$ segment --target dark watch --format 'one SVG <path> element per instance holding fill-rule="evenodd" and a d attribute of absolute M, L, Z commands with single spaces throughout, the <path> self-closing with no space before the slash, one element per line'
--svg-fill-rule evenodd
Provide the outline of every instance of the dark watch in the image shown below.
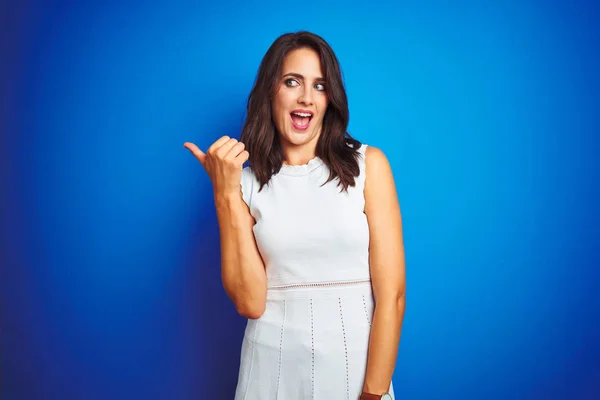
<path fill-rule="evenodd" d="M 380 395 L 363 392 L 361 395 L 359 400 L 393 400 L 391 394 L 387 393 Z"/>

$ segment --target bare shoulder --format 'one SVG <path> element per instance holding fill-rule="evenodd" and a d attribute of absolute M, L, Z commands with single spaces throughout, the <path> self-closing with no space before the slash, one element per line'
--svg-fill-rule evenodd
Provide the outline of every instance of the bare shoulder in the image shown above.
<path fill-rule="evenodd" d="M 365 169 L 366 175 L 364 192 L 366 201 L 365 210 L 368 214 L 382 213 L 382 215 L 396 209 L 398 200 L 391 166 L 389 160 L 382 150 L 376 147 L 368 146 L 365 152 Z"/>
<path fill-rule="evenodd" d="M 365 153 L 365 161 L 367 180 L 371 180 L 380 178 L 384 178 L 388 175 L 391 175 L 391 167 L 389 161 L 387 157 L 382 150 L 376 147 L 371 146 L 367 146 Z"/>

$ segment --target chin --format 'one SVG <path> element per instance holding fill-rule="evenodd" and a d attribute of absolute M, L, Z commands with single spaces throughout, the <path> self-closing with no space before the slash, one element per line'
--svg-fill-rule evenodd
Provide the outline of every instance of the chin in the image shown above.
<path fill-rule="evenodd" d="M 308 143 L 312 140 L 314 139 L 315 135 L 311 132 L 296 132 L 292 130 L 289 130 L 285 136 L 285 139 L 290 143 L 294 145 L 302 145 Z"/>

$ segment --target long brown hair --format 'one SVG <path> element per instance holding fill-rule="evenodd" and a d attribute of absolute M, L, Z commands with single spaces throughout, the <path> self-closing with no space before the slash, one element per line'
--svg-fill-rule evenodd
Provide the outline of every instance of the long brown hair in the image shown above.
<path fill-rule="evenodd" d="M 272 116 L 271 103 L 277 89 L 285 56 L 291 51 L 300 48 L 309 48 L 318 53 L 325 80 L 325 89 L 329 102 L 323 119 L 322 130 L 316 148 L 316 155 L 329 167 L 330 175 L 326 183 L 337 177 L 344 191 L 355 184 L 355 177 L 359 176 L 358 151 L 361 143 L 350 136 L 347 130 L 349 119 L 348 103 L 339 63 L 330 45 L 322 38 L 315 34 L 305 31 L 301 31 L 294 33 L 287 33 L 278 37 L 269 48 L 261 62 L 257 76 L 247 102 L 247 113 L 240 138 L 250 155 L 250 166 L 260 184 L 259 191 L 268 183 L 273 175 L 279 172 L 283 163 L 284 155 Z"/>

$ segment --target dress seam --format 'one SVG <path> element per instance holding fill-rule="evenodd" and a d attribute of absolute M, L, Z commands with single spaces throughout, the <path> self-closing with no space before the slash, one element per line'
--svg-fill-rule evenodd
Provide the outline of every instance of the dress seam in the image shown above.
<path fill-rule="evenodd" d="M 365 297 L 366 296 L 362 295 L 363 303 L 365 314 L 366 320 L 369 326 L 371 326 L 371 322 L 369 317 L 367 308 L 366 303 Z"/>
<path fill-rule="evenodd" d="M 279 391 L 281 374 L 282 364 L 282 349 L 284 337 L 284 329 L 286 318 L 286 302 L 284 299 L 283 304 L 284 308 L 283 319 L 281 327 L 280 339 L 279 354 L 279 366 L 277 382 L 276 397 L 277 399 L 279 396 Z"/>
<path fill-rule="evenodd" d="M 256 338 L 258 334 L 259 328 L 259 322 L 257 319 L 252 340 L 250 343 L 251 347 L 252 345 L 252 350 L 251 354 L 250 363 L 247 380 L 246 387 L 244 394 L 244 400 L 245 400 L 248 394 L 248 390 L 251 380 L 251 375 L 253 367 L 254 354 L 255 350 L 256 342 Z"/>
<path fill-rule="evenodd" d="M 312 349 L 311 360 L 312 361 L 311 366 L 311 381 L 312 399 L 314 400 L 315 396 L 315 357 L 314 334 L 314 323 L 313 304 L 313 300 L 311 297 L 310 301 L 311 333 L 311 345 Z"/>
<path fill-rule="evenodd" d="M 341 297 L 338 297 L 340 313 L 340 318 L 343 336 L 344 344 L 345 355 L 346 367 L 346 399 L 349 400 L 350 397 L 349 392 L 349 369 L 348 352 L 346 336 L 345 331 L 343 315 Z"/>

